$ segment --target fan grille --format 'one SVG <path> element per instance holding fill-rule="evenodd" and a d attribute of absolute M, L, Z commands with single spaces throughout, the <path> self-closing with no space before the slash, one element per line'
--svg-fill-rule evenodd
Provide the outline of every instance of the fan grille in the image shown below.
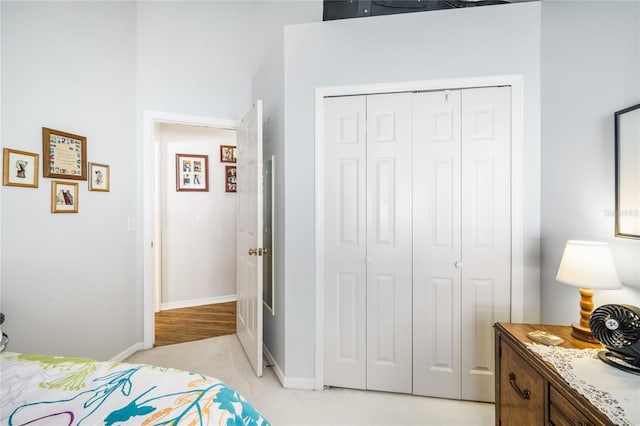
<path fill-rule="evenodd" d="M 594 336 L 606 346 L 619 347 L 629 346 L 640 340 L 640 309 L 631 306 L 610 304 L 611 305 L 604 305 L 594 310 L 590 318 L 590 327 Z"/>

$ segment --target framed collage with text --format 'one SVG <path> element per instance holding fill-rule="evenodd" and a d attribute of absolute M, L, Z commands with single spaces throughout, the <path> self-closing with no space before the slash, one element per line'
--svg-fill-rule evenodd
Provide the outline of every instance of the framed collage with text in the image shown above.
<path fill-rule="evenodd" d="M 87 150 L 87 142 L 85 137 L 43 127 L 43 177 L 79 180 L 87 180 L 87 164 L 86 160 Z"/>

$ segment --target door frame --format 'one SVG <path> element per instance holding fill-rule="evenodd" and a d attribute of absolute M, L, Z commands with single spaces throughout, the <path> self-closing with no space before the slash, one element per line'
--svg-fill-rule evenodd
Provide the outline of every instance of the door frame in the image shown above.
<path fill-rule="evenodd" d="M 143 228 L 142 232 L 143 262 L 143 349 L 149 349 L 153 347 L 155 338 L 155 314 L 158 303 L 161 275 L 161 194 L 157 191 L 160 174 L 159 153 L 159 143 L 156 132 L 156 123 L 179 124 L 233 130 L 237 130 L 238 122 L 233 120 L 145 110 L 143 120 L 142 175 L 142 183 L 143 197 L 142 204 Z"/>
<path fill-rule="evenodd" d="M 479 87 L 512 86 L 511 116 L 512 123 L 511 180 L 511 232 L 512 254 L 511 287 L 511 321 L 522 322 L 524 318 L 524 306 L 523 302 L 525 265 L 524 215 L 523 200 L 524 178 L 524 108 L 523 75 L 497 75 L 493 76 L 391 83 L 322 87 L 316 88 L 315 95 L 315 314 L 315 390 L 324 389 L 324 228 L 324 175 L 325 171 L 323 141 L 324 137 L 324 98 L 335 96 L 364 95 L 403 92 L 475 88 Z"/>

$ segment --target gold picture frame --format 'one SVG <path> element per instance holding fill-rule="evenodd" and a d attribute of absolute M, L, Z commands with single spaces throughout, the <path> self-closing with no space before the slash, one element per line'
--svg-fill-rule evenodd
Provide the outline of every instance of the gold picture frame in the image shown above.
<path fill-rule="evenodd" d="M 89 191 L 110 192 L 110 167 L 109 165 L 90 162 L 88 165 L 88 187 Z"/>
<path fill-rule="evenodd" d="M 58 181 L 51 181 L 51 213 L 78 213 L 78 183 L 74 182 Z"/>
<path fill-rule="evenodd" d="M 87 145 L 85 137 L 43 127 L 43 177 L 81 180 L 87 180 L 87 174 L 86 149 Z"/>
<path fill-rule="evenodd" d="M 3 185 L 8 186 L 12 186 L 36 188 L 38 187 L 39 154 L 6 148 L 3 148 Z"/>
<path fill-rule="evenodd" d="M 176 191 L 209 192 L 208 155 L 188 154 L 176 154 Z"/>

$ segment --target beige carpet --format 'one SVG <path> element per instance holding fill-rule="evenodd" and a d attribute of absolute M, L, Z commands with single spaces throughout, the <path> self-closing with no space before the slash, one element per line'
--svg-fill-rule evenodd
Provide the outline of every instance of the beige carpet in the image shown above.
<path fill-rule="evenodd" d="M 248 400 L 275 426 L 298 425 L 494 425 L 494 404 L 467 402 L 369 391 L 334 389 L 314 391 L 283 389 L 271 368 L 266 368 L 263 378 L 256 378 L 235 334 L 192 342 L 159 347 L 132 355 L 127 361 L 182 369 L 215 377 L 223 381 L 238 391 Z"/>

